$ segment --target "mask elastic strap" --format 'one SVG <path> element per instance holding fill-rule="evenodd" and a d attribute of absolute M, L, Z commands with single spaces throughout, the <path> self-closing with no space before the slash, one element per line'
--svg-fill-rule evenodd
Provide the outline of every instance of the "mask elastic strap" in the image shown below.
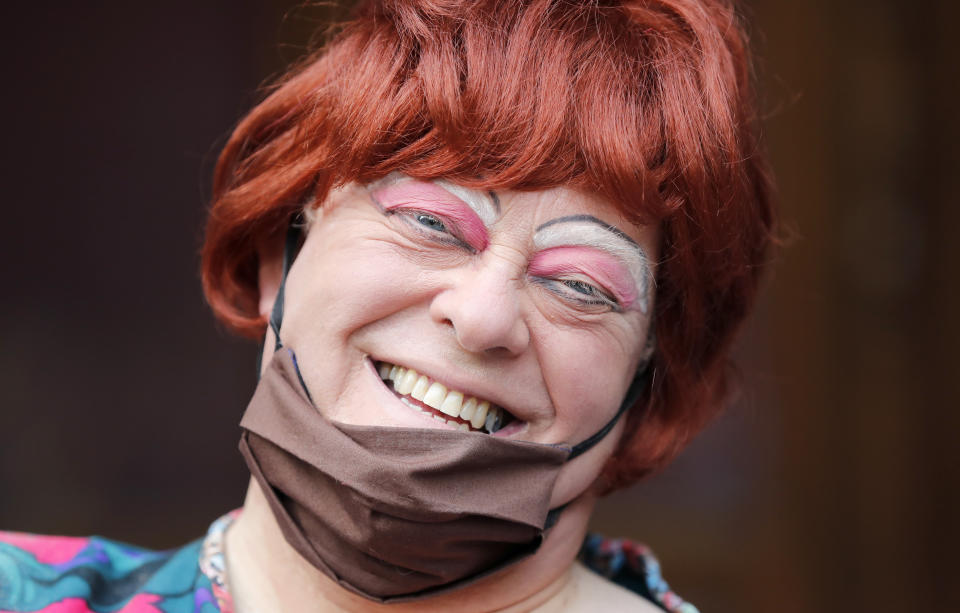
<path fill-rule="evenodd" d="M 559 519 L 562 513 L 570 503 L 568 502 L 550 510 L 547 515 L 543 529 L 545 532 L 553 527 Z"/>
<path fill-rule="evenodd" d="M 277 294 L 268 323 L 270 328 L 274 332 L 275 342 L 274 353 L 282 347 L 279 333 L 283 316 L 284 306 L 285 284 L 288 272 L 296 255 L 300 234 L 300 227 L 297 223 L 301 220 L 299 214 L 292 218 L 286 232 L 282 265 L 282 275 Z M 257 355 L 256 374 L 259 381 L 262 368 L 262 358 L 267 336 L 265 335 Z"/>
<path fill-rule="evenodd" d="M 585 452 L 594 446 L 609 433 L 621 417 L 637 400 L 650 382 L 652 375 L 648 363 L 635 376 L 628 389 L 624 399 L 616 414 L 597 432 L 585 440 L 572 447 L 571 452 L 567 459 L 569 461 Z M 548 530 L 556 524 L 562 513 L 570 503 L 569 502 L 549 510 L 545 520 L 544 531 Z"/>
<path fill-rule="evenodd" d="M 650 368 L 645 366 L 643 370 L 637 373 L 630 385 L 623 401 L 616 414 L 598 431 L 588 438 L 573 446 L 567 460 L 571 460 L 587 451 L 604 438 L 617 423 L 621 417 L 636 401 L 647 387 L 650 380 Z"/>
<path fill-rule="evenodd" d="M 284 310 L 285 284 L 289 270 L 296 255 L 300 234 L 300 228 L 297 224 L 298 217 L 294 217 L 288 227 L 285 240 L 281 279 L 269 321 L 269 324 L 275 335 L 275 351 L 281 349 L 280 332 Z"/>

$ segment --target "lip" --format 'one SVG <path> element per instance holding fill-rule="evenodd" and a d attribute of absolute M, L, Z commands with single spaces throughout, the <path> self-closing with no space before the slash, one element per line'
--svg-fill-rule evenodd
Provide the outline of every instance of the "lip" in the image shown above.
<path fill-rule="evenodd" d="M 419 373 L 427 376 L 431 381 L 438 382 L 448 388 L 462 392 L 465 397 L 472 396 L 488 401 L 500 407 L 512 416 L 513 420 L 500 430 L 492 434 L 482 433 L 491 436 L 512 436 L 527 429 L 528 422 L 522 419 L 511 409 L 503 405 L 494 397 L 480 393 L 476 393 L 467 385 L 459 385 L 456 378 L 435 378 L 431 371 L 427 369 L 422 370 L 410 362 L 396 361 L 367 354 L 364 358 L 368 370 L 375 378 L 384 395 L 392 400 L 389 406 L 399 408 L 403 413 L 416 416 L 421 422 L 429 424 L 431 428 L 457 429 L 456 428 L 412 409 L 401 402 L 394 393 L 389 390 L 380 377 L 376 366 L 376 362 L 386 362 L 412 368 Z"/>

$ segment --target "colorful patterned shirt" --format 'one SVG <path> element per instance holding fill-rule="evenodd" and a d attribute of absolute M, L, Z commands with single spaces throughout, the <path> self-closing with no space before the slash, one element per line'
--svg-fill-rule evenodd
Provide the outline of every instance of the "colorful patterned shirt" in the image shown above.
<path fill-rule="evenodd" d="M 0 612 L 65 613 L 234 613 L 229 592 L 223 546 L 225 531 L 240 512 L 235 511 L 213 522 L 205 538 L 173 550 L 157 552 L 101 538 L 42 536 L 0 531 Z M 627 541 L 605 539 L 591 534 L 585 541 L 580 558 L 585 565 L 612 581 L 637 593 L 669 613 L 697 613 L 697 609 L 674 594 L 660 576 L 659 565 L 647 547 Z"/>

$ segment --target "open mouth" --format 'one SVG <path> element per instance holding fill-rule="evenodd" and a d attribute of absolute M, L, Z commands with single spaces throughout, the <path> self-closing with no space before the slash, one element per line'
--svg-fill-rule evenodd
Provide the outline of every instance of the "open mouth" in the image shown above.
<path fill-rule="evenodd" d="M 413 409 L 429 414 L 436 419 L 461 430 L 493 434 L 516 420 L 513 416 L 502 408 L 486 400 L 465 394 L 459 390 L 449 389 L 442 384 L 409 368 L 383 361 L 378 361 L 374 363 L 381 379 L 405 405 Z"/>

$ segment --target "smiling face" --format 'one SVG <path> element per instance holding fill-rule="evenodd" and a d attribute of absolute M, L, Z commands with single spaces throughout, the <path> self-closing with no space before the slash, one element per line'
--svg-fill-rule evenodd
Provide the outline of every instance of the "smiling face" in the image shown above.
<path fill-rule="evenodd" d="M 615 413 L 640 364 L 650 322 L 653 270 L 658 236 L 655 228 L 628 225 L 608 201 L 563 187 L 536 192 L 483 192 L 440 181 L 424 182 L 395 174 L 367 186 L 351 185 L 332 193 L 315 213 L 306 240 L 288 275 L 281 340 L 297 353 L 300 370 L 318 408 L 331 420 L 354 424 L 475 430 L 478 436 L 492 435 L 542 443 L 578 443 L 598 431 Z M 617 429 L 583 459 L 560 499 L 583 490 L 596 475 L 620 435 Z"/>

